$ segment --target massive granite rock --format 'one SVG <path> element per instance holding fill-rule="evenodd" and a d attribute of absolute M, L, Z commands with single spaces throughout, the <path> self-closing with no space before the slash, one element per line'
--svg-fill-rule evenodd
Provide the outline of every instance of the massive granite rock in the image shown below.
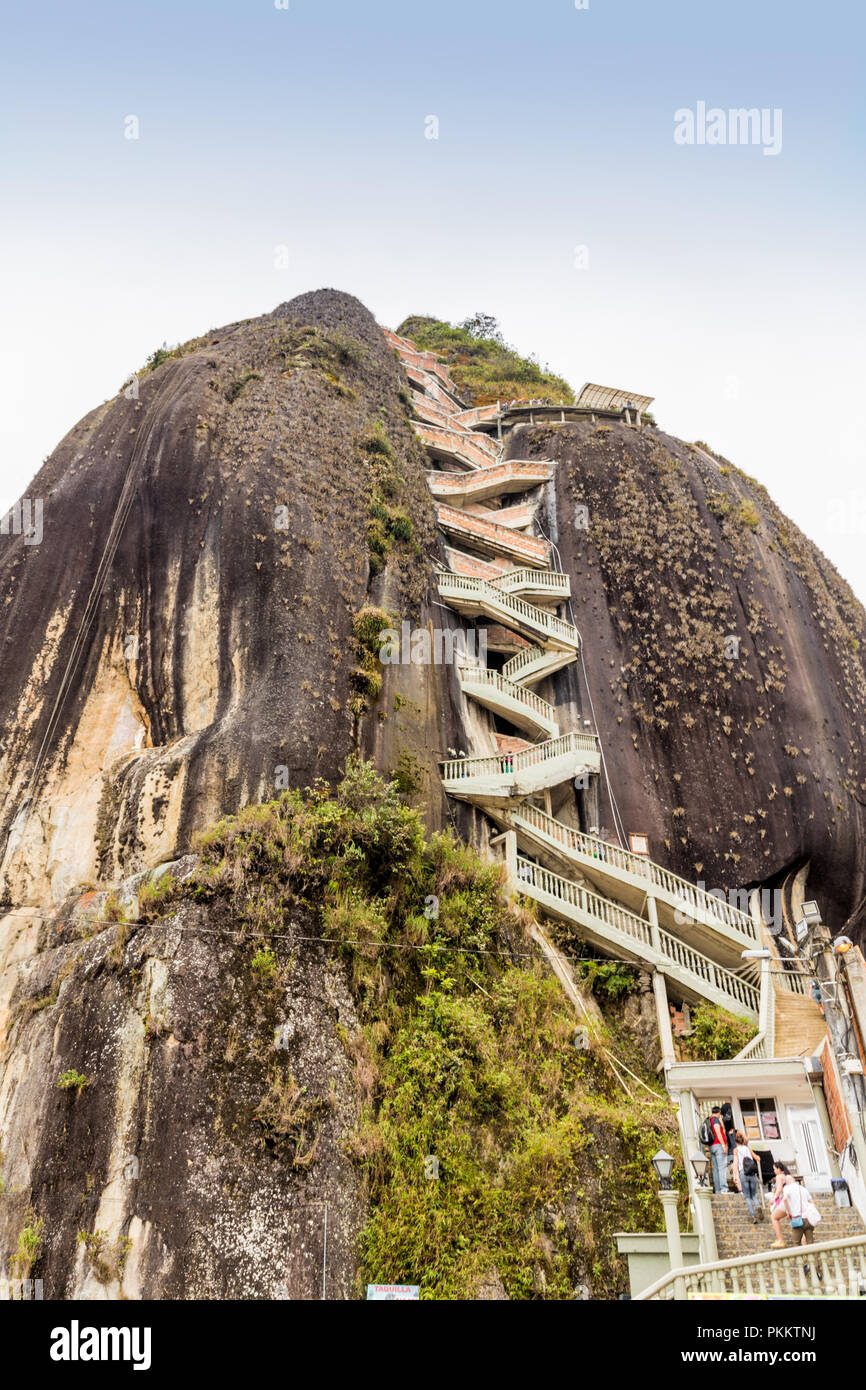
<path fill-rule="evenodd" d="M 759 483 L 701 445 L 690 445 L 652 428 L 589 420 L 555 427 L 521 428 L 508 439 L 511 457 L 550 457 L 559 462 L 549 524 L 572 582 L 574 620 L 583 635 L 588 683 L 615 798 L 627 830 L 649 834 L 652 856 L 685 877 L 728 892 L 761 884 L 772 888 L 796 878 L 807 896 L 816 895 L 830 924 L 860 932 L 866 875 L 866 612 L 824 555 L 782 514 Z M 601 815 L 611 831 L 615 820 L 604 790 Z"/>
<path fill-rule="evenodd" d="M 357 1117 L 358 1092 L 336 1029 L 355 1030 L 343 967 L 313 946 L 280 954 L 280 991 L 253 991 L 233 934 L 236 925 L 187 901 L 167 924 L 138 927 L 125 946 L 109 923 L 107 888 L 186 854 L 194 831 L 280 787 L 333 779 L 353 749 L 404 772 L 433 828 L 449 819 L 479 843 L 487 833 L 482 816 L 443 803 L 435 762 L 452 749 L 489 752 L 490 716 L 462 700 L 452 668 L 401 666 L 372 672 L 356 636 L 365 609 L 428 626 L 464 625 L 435 601 L 434 566 L 443 557 L 402 371 L 370 314 L 353 298 L 326 290 L 291 301 L 266 317 L 217 329 L 168 355 L 70 431 L 27 492 L 44 503 L 42 544 L 0 535 L 3 658 L 0 679 L 0 1143 L 5 1191 L 0 1208 L 0 1255 L 10 1254 L 32 1208 L 46 1224 L 40 1271 L 53 1296 L 315 1296 L 321 1274 L 324 1202 L 330 1210 L 330 1294 L 349 1296 L 363 1198 L 342 1146 Z M 761 487 L 720 458 L 654 430 L 589 422 L 517 429 L 506 441 L 510 457 L 552 457 L 559 465 L 542 518 L 572 579 L 574 618 L 583 635 L 587 680 L 572 666 L 539 692 L 555 699 L 565 728 L 594 715 L 624 827 L 649 834 L 652 856 L 713 888 L 804 881 L 836 927 L 863 914 L 865 614 L 827 560 L 780 514 Z M 283 1036 L 318 1112 L 316 1165 L 305 1169 L 304 1130 L 275 1164 L 262 1114 L 275 1036 Z M 615 826 L 605 786 L 595 809 L 576 800 L 559 814 Z M 75 1069 L 99 1085 L 57 1089 L 58 1073 Z M 77 1230 L 106 1233 L 101 1247 L 77 1241 Z"/>
<path fill-rule="evenodd" d="M 414 757 L 427 773 L 456 736 L 450 698 L 433 672 L 400 667 L 402 702 L 396 712 L 388 681 L 375 715 L 359 710 L 355 615 L 367 605 L 382 605 L 402 620 L 430 622 L 430 571 L 438 546 L 423 470 L 426 460 L 413 434 L 401 370 L 371 315 L 351 296 L 322 291 L 282 305 L 270 316 L 212 331 L 166 359 L 74 427 L 38 474 L 27 495 L 43 502 L 43 541 L 32 546 L 23 535 L 0 537 L 0 592 L 3 596 L 0 689 L 0 902 L 59 902 L 72 888 L 109 881 L 177 856 L 192 834 L 224 812 L 273 794 L 276 786 L 333 779 L 353 746 L 375 752 L 385 767 Z M 385 490 L 389 507 L 408 519 L 412 537 L 368 540 L 371 498 Z M 437 789 L 431 818 L 442 813 Z"/>

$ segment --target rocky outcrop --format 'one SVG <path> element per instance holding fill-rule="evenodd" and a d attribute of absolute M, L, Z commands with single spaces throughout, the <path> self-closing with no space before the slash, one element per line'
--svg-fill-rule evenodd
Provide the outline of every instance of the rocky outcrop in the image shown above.
<path fill-rule="evenodd" d="M 763 487 L 721 458 L 655 430 L 587 420 L 555 427 L 519 428 L 508 439 L 509 456 L 558 460 L 552 524 L 564 568 L 571 575 L 574 619 L 583 636 L 588 683 L 617 803 L 627 830 L 649 834 L 651 855 L 686 878 L 730 891 L 759 884 L 773 885 L 808 865 L 807 896 L 817 897 L 831 925 L 861 931 L 866 875 L 866 613 L 830 563 L 775 506 Z M 603 822 L 613 831 L 611 803 L 603 796 Z"/>
<path fill-rule="evenodd" d="M 0 1251 L 12 1252 L 32 1206 L 45 1225 L 39 1270 L 49 1297 L 317 1297 L 324 1271 L 329 1296 L 350 1297 L 365 1199 L 345 1145 L 358 1120 L 360 1088 L 346 1044 L 359 1030 L 344 966 L 318 943 L 302 906 L 266 969 L 256 970 L 229 908 L 185 898 L 164 921 L 138 924 L 128 939 L 111 897 L 130 902 L 144 875 L 171 863 L 181 875 L 195 832 L 283 787 L 333 781 L 354 749 L 400 775 L 433 829 L 448 822 L 481 844 L 490 830 L 481 812 L 445 803 L 436 762 L 453 751 L 492 752 L 493 716 L 462 697 L 451 666 L 376 666 L 362 638 L 387 617 L 416 626 L 466 626 L 435 599 L 434 567 L 443 556 L 403 372 L 371 315 L 351 297 L 326 291 L 298 298 L 262 318 L 217 329 L 167 355 L 70 432 L 28 490 L 44 502 L 44 542 L 0 536 L 3 661 L 0 684 L 0 1146 L 3 1152 Z M 651 857 L 715 888 L 804 880 L 834 925 L 858 923 L 864 896 L 866 616 L 838 575 L 754 482 L 720 458 L 654 430 L 590 421 L 516 429 L 507 439 L 507 457 L 557 461 L 540 516 L 569 575 L 584 657 L 541 688 L 569 729 L 593 715 L 625 828 L 649 834 Z M 604 779 L 597 804 L 578 791 L 560 816 L 615 825 Z M 650 995 L 629 1002 L 631 1028 L 654 1065 Z M 586 1201 L 547 1214 L 580 1236 Z M 478 1285 L 479 1297 L 502 1298 L 502 1274 L 492 1266 Z M 614 1145 L 607 1182 L 626 1160 Z"/>
<path fill-rule="evenodd" d="M 110 881 L 172 858 L 221 813 L 273 794 L 275 787 L 333 779 L 352 747 L 370 747 L 388 767 L 405 754 L 422 762 L 434 823 L 441 814 L 441 798 L 430 774 L 443 743 L 457 741 L 450 697 L 433 673 L 403 669 L 399 719 L 388 680 L 375 714 L 365 718 L 353 688 L 355 614 L 370 602 L 389 606 L 401 619 L 430 623 L 428 571 L 438 547 L 422 471 L 426 460 L 413 435 L 399 367 L 371 315 L 349 296 L 323 291 L 285 304 L 263 319 L 226 326 L 178 350 L 72 429 L 35 479 L 28 495 L 44 500 L 44 541 L 32 546 L 21 536 L 0 538 L 3 673 L 0 682 L 0 893 L 10 903 L 60 902 L 73 887 Z M 380 491 L 406 524 L 374 552 L 368 541 L 371 505 Z"/>
<path fill-rule="evenodd" d="M 33 1208 L 44 1227 L 38 1267 L 45 1298 L 319 1298 L 346 1298 L 354 1293 L 355 1241 L 364 1210 L 357 1173 L 343 1147 L 357 1121 L 359 1105 L 351 1061 L 341 1039 L 358 1034 L 354 1005 L 338 959 L 311 944 L 296 952 L 287 938 L 270 941 L 276 968 L 259 974 L 230 912 L 184 902 L 168 919 L 131 930 L 105 921 L 106 894 L 87 894 L 45 917 L 15 912 L 0 920 L 0 1132 L 3 1136 L 0 1248 L 6 1263 Z M 309 922 L 296 914 L 289 935 L 309 936 Z M 134 906 L 134 881 L 119 896 Z"/>

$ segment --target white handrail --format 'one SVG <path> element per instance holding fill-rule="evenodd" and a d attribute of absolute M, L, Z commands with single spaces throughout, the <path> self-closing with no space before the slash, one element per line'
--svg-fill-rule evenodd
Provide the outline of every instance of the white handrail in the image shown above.
<path fill-rule="evenodd" d="M 597 756 L 598 742 L 595 736 L 573 731 L 514 753 L 441 761 L 442 779 L 446 782 L 465 781 L 473 778 L 494 776 L 511 779 L 517 773 L 550 760 L 571 754 L 591 753 Z"/>
<path fill-rule="evenodd" d="M 460 683 L 491 686 L 540 715 L 545 721 L 556 723 L 557 718 L 555 707 L 533 692 L 508 680 L 499 672 L 492 669 L 468 665 L 460 668 Z"/>
<path fill-rule="evenodd" d="M 541 571 L 524 567 L 509 570 L 489 581 L 497 588 L 507 593 L 513 589 L 529 586 L 540 588 L 548 588 L 565 597 L 570 595 L 570 576 L 557 571 Z"/>
<path fill-rule="evenodd" d="M 866 1284 L 866 1235 L 780 1250 L 679 1268 L 671 1271 L 634 1297 L 638 1301 L 685 1299 L 691 1293 L 742 1293 L 762 1296 L 807 1294 L 811 1296 L 840 1297 L 843 1291 L 858 1294 L 861 1284 Z"/>
<path fill-rule="evenodd" d="M 627 873 L 661 890 L 669 900 L 675 900 L 681 906 L 686 906 L 693 915 L 710 918 L 754 942 L 758 940 L 758 929 L 752 919 L 729 904 L 689 883 L 651 860 L 569 827 L 531 804 L 524 803 L 512 813 L 515 819 L 521 819 L 532 829 L 577 857 L 598 861 L 620 873 Z"/>
<path fill-rule="evenodd" d="M 440 596 L 485 598 L 501 612 L 512 615 L 517 619 L 540 630 L 546 635 L 564 642 L 578 650 L 580 643 L 579 632 L 573 625 L 518 597 L 505 593 L 490 581 L 477 577 L 460 575 L 449 572 L 439 576 L 438 584 Z M 508 679 L 512 672 L 506 672 Z"/>
<path fill-rule="evenodd" d="M 759 1011 L 759 992 L 755 987 L 673 936 L 626 909 L 518 855 L 517 864 L 518 890 L 533 896 L 533 889 L 561 903 L 572 906 L 577 914 L 594 917 L 604 923 L 606 927 L 647 948 L 640 953 L 651 959 L 658 957 L 692 976 L 698 983 L 696 992 L 706 994 L 705 986 L 709 986 L 717 993 L 756 1016 Z"/>

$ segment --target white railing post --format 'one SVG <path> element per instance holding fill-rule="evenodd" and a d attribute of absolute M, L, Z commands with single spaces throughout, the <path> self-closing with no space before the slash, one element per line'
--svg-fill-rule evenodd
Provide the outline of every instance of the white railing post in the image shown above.
<path fill-rule="evenodd" d="M 660 955 L 663 954 L 656 903 L 654 898 L 648 895 L 646 901 L 647 916 L 651 927 L 651 938 L 653 947 Z"/>
<path fill-rule="evenodd" d="M 505 860 L 508 886 L 511 892 L 519 891 L 520 885 L 518 878 L 517 863 L 518 856 L 516 831 L 509 830 L 505 832 L 504 842 Z"/>

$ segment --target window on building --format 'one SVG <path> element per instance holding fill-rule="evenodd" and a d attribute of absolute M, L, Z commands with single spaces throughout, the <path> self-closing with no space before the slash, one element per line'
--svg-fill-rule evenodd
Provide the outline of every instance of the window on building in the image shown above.
<path fill-rule="evenodd" d="M 740 1103 L 744 1133 L 748 1141 L 777 1141 L 781 1138 L 776 1102 L 774 1098 L 741 1098 Z"/>

